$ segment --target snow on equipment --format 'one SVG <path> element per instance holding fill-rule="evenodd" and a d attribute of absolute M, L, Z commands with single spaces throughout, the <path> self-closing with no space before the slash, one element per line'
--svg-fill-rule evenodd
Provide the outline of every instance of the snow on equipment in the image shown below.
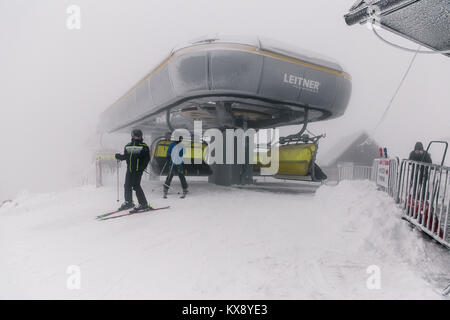
<path fill-rule="evenodd" d="M 201 39 L 174 49 L 168 57 L 101 115 L 100 130 L 104 132 L 129 132 L 131 128 L 137 127 L 152 133 L 164 133 L 169 129 L 180 128 L 193 129 L 193 120 L 203 120 L 203 128 L 243 128 L 245 121 L 248 128 L 272 128 L 276 126 L 304 123 L 306 109 L 309 110 L 308 122 L 335 118 L 344 114 L 350 97 L 351 89 L 350 75 L 333 59 L 269 39 L 255 38 L 240 39 L 227 37 Z"/>
<path fill-rule="evenodd" d="M 327 177 L 315 162 L 318 148 L 318 140 L 325 136 L 323 135 L 312 137 L 306 134 L 302 134 L 295 138 L 280 138 L 280 143 L 278 144 L 279 152 L 279 166 L 278 173 L 273 177 L 288 180 L 302 180 L 321 181 L 326 179 Z M 258 161 L 253 170 L 258 173 L 261 167 L 268 167 L 270 166 L 261 164 L 258 157 Z M 271 153 L 269 149 L 268 153 L 269 157 Z"/>
<path fill-rule="evenodd" d="M 378 26 L 397 35 L 417 43 L 432 50 L 420 50 L 404 47 L 383 38 L 377 31 L 376 27 L 372 28 L 373 33 L 382 41 L 396 48 L 411 52 L 416 52 L 426 54 L 442 54 L 450 57 L 450 33 L 448 32 L 450 20 L 448 13 L 448 0 L 357 0 L 356 2 L 344 16 L 345 21 L 347 25 L 362 24 L 375 21 Z"/>
<path fill-rule="evenodd" d="M 202 128 L 206 130 L 214 128 L 223 132 L 227 129 L 264 129 L 290 125 L 304 125 L 305 130 L 308 123 L 332 119 L 343 115 L 349 102 L 351 91 L 351 77 L 337 62 L 330 58 L 269 39 L 254 37 L 249 38 L 209 37 L 190 42 L 176 48 L 157 66 L 101 115 L 99 128 L 101 132 L 126 132 L 137 126 L 153 137 L 163 137 L 179 128 L 194 132 L 194 121 L 202 121 Z M 299 177 L 307 176 L 314 180 L 324 180 L 324 175 L 315 163 L 318 139 L 300 135 L 280 141 L 282 157 L 280 176 Z M 191 165 L 185 160 L 186 175 L 209 175 L 208 182 L 222 185 L 253 183 L 253 163 L 246 163 L 237 165 L 215 164 L 208 166 L 204 163 Z M 151 169 L 154 173 L 161 174 L 168 170 L 164 165 L 168 141 L 160 138 L 153 138 Z M 205 143 L 200 146 L 192 143 L 186 149 L 205 151 Z M 285 145 L 297 139 L 297 147 Z M 185 156 L 195 159 L 189 153 Z"/>
<path fill-rule="evenodd" d="M 95 166 L 96 182 L 96 186 L 99 187 L 103 186 L 104 180 L 104 173 L 112 173 L 116 170 L 118 170 L 117 166 L 117 162 L 114 156 L 115 151 L 109 150 L 100 150 L 95 155 Z"/>
<path fill-rule="evenodd" d="M 450 282 L 443 290 L 442 294 L 445 296 L 449 295 L 450 293 Z"/>

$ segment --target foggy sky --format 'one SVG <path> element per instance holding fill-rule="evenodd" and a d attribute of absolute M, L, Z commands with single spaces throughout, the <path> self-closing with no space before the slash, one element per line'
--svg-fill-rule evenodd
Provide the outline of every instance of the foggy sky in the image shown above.
<path fill-rule="evenodd" d="M 342 118 L 311 125 L 310 129 L 316 133 L 326 132 L 328 136 L 321 146 L 322 153 L 340 138 L 361 129 L 371 131 L 381 116 L 405 71 L 412 54 L 388 46 L 380 41 L 364 26 L 347 27 L 342 16 L 355 0 L 324 0 L 256 1 L 250 0 L 180 1 L 56 0 L 50 1 L 0 0 L 0 144 L 1 148 L 0 169 L 0 201 L 24 189 L 35 191 L 55 190 L 81 184 L 82 177 L 90 165 L 93 150 L 99 145 L 96 130 L 98 115 L 122 95 L 166 56 L 175 45 L 197 37 L 213 33 L 236 35 L 257 35 L 275 39 L 333 57 L 352 75 L 353 93 L 347 112 Z M 400 158 L 406 157 L 417 140 L 450 138 L 450 89 L 450 59 L 441 55 L 419 55 L 411 71 L 384 122 L 375 133 L 375 139 Z M 81 9 L 81 30 L 68 30 L 66 26 L 67 8 L 71 4 L 79 5 Z M 383 35 L 396 42 L 414 48 L 418 45 L 384 32 Z M 289 128 L 283 132 L 294 132 L 296 128 Z"/>

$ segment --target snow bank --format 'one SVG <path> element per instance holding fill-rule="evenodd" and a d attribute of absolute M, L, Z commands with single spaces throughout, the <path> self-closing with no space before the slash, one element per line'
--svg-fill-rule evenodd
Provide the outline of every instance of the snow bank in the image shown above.
<path fill-rule="evenodd" d="M 336 187 L 321 187 L 316 194 L 315 200 L 321 208 L 320 212 L 327 212 L 328 223 L 336 225 L 340 236 L 334 237 L 330 244 L 333 251 L 338 252 L 337 256 L 342 256 L 344 261 L 352 261 L 357 264 L 376 265 L 380 267 L 382 290 L 371 291 L 362 297 L 395 299 L 402 298 L 433 298 L 435 293 L 439 293 L 450 277 L 449 269 L 450 256 L 447 250 L 425 238 L 421 232 L 413 229 L 407 222 L 401 219 L 401 210 L 395 205 L 394 201 L 383 192 L 377 191 L 373 183 L 368 181 L 343 181 Z M 352 294 L 347 291 L 342 293 L 344 297 L 351 298 Z"/>
<path fill-rule="evenodd" d="M 285 194 L 220 187 L 199 181 L 191 181 L 189 197 L 181 201 L 176 192 L 181 187 L 175 183 L 175 189 L 167 200 L 161 199 L 161 182 L 145 182 L 144 188 L 153 206 L 171 205 L 171 209 L 105 221 L 96 221 L 94 217 L 115 207 L 115 190 L 112 186 L 98 189 L 89 186 L 58 193 L 42 194 L 25 194 L 14 200 L 14 204 L 0 208 L 0 298 L 60 298 L 64 299 L 93 298 L 136 298 L 171 299 L 175 298 L 300 299 L 373 299 L 441 298 L 439 291 L 446 283 L 450 268 L 450 257 L 448 251 L 426 239 L 399 218 L 401 214 L 391 199 L 369 182 L 342 182 L 336 187 L 323 186 L 314 194 Z M 66 284 L 68 279 L 67 268 L 72 265 L 79 266 L 81 271 L 81 289 L 69 290 Z M 366 284 L 371 274 L 367 274 L 367 267 L 377 265 L 380 271 L 381 289 L 369 290 Z"/>

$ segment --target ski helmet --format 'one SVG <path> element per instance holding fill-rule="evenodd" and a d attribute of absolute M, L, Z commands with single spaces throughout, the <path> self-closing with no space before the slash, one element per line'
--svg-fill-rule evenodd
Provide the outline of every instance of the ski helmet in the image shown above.
<path fill-rule="evenodd" d="M 131 133 L 131 137 L 135 137 L 136 136 L 140 138 L 144 137 L 143 136 L 143 134 L 141 130 L 139 129 L 133 129 Z"/>
<path fill-rule="evenodd" d="M 170 139 L 172 141 L 179 142 L 183 141 L 183 136 L 181 136 L 181 135 L 177 137 L 176 134 L 175 136 L 171 136 Z"/>
<path fill-rule="evenodd" d="M 422 142 L 418 141 L 419 142 L 416 142 L 414 149 L 416 151 L 420 151 L 424 150 L 424 148 Z"/>

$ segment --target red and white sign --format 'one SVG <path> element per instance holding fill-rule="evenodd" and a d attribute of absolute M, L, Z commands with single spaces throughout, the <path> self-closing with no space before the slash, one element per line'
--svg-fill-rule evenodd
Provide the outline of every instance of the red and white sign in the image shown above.
<path fill-rule="evenodd" d="M 376 181 L 377 185 L 387 188 L 389 187 L 389 171 L 390 169 L 389 160 L 385 159 L 380 159 L 378 160 Z"/>

